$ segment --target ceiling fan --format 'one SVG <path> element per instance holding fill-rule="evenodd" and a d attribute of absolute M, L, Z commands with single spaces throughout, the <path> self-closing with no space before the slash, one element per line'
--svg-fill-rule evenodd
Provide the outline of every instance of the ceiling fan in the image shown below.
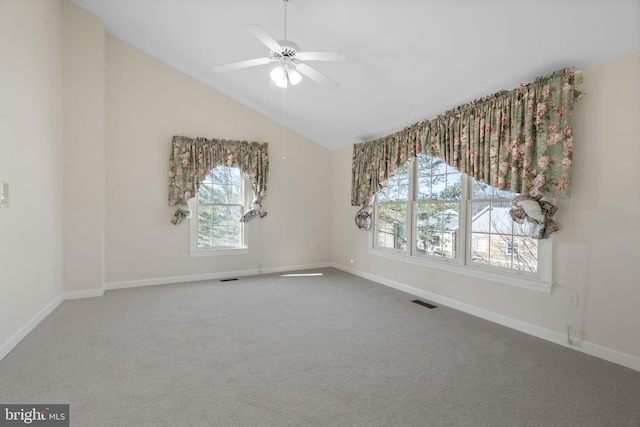
<path fill-rule="evenodd" d="M 316 69 L 308 65 L 303 61 L 346 61 L 345 55 L 340 52 L 302 52 L 296 43 L 287 40 L 287 0 L 283 0 L 284 4 L 284 40 L 277 41 L 265 30 L 261 26 L 254 24 L 246 24 L 245 28 L 271 50 L 269 56 L 221 65 L 214 67 L 214 71 L 221 73 L 256 66 L 263 65 L 273 62 L 279 63 L 271 72 L 270 76 L 277 86 L 285 88 L 290 84 L 295 85 L 301 81 L 303 75 L 333 91 L 339 87 L 338 83 Z"/>

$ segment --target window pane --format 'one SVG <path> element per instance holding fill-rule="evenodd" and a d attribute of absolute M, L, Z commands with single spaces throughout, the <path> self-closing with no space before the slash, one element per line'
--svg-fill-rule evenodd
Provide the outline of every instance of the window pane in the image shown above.
<path fill-rule="evenodd" d="M 480 181 L 474 179 L 473 182 L 473 196 L 472 194 L 473 199 L 489 199 L 493 197 L 493 188 L 487 184 Z"/>
<path fill-rule="evenodd" d="M 443 206 L 443 219 L 442 221 L 443 225 L 443 229 L 448 230 L 457 230 L 459 227 L 460 205 L 459 203 L 445 203 Z"/>
<path fill-rule="evenodd" d="M 452 167 L 447 165 L 442 159 L 425 155 L 419 155 L 418 158 L 417 184 L 418 200 L 460 200 L 462 196 L 462 174 Z"/>
<path fill-rule="evenodd" d="M 241 234 L 239 225 L 235 225 L 227 228 L 227 246 L 240 246 Z"/>
<path fill-rule="evenodd" d="M 460 205 L 456 203 L 418 203 L 416 206 L 416 227 L 415 250 L 419 253 L 436 256 L 450 258 L 455 258 L 457 255 L 457 243 L 459 224 L 459 213 Z"/>
<path fill-rule="evenodd" d="M 429 199 L 434 200 L 440 200 L 444 198 L 446 186 L 446 176 L 440 175 L 433 175 L 430 180 L 431 186 L 431 192 L 428 197 Z"/>
<path fill-rule="evenodd" d="M 377 239 L 376 237 L 377 246 L 383 248 L 397 249 L 406 250 L 407 234 L 407 205 L 406 204 L 385 204 L 379 205 L 377 211 L 376 231 Z"/>
<path fill-rule="evenodd" d="M 471 203 L 473 215 L 471 222 L 471 260 L 475 263 L 488 264 L 492 266 L 512 270 L 528 272 L 537 272 L 537 241 L 528 237 L 528 225 L 515 223 L 510 216 L 509 212 L 511 205 L 510 201 L 505 201 L 477 202 Z"/>
<path fill-rule="evenodd" d="M 213 222 L 213 206 L 198 206 L 197 224 L 198 242 L 198 247 L 208 247 L 212 246 Z"/>
<path fill-rule="evenodd" d="M 242 211 L 243 211 L 241 206 L 229 206 L 229 217 L 231 224 L 235 225 L 239 224 L 243 213 Z"/>
<path fill-rule="evenodd" d="M 227 243 L 227 227 L 225 226 L 214 226 L 213 229 L 213 246 L 219 247 L 223 247 L 228 246 Z"/>
<path fill-rule="evenodd" d="M 518 193 L 508 192 L 510 191 L 500 190 L 494 187 L 494 197 L 497 198 L 512 200 L 517 194 Z"/>
<path fill-rule="evenodd" d="M 214 225 L 227 226 L 234 226 L 238 224 L 242 213 L 242 209 L 240 206 L 214 205 L 213 208 L 213 219 Z"/>
<path fill-rule="evenodd" d="M 225 204 L 226 202 L 226 186 L 222 184 L 218 183 L 214 183 L 212 187 L 213 189 L 212 203 L 219 204 Z"/>
<path fill-rule="evenodd" d="M 409 197 L 409 164 L 406 164 L 396 170 L 395 174 L 388 179 L 388 185 L 378 192 L 378 201 L 406 201 Z"/>
<path fill-rule="evenodd" d="M 511 200 L 518 194 L 512 192 L 498 189 L 480 181 L 473 179 L 473 193 L 472 197 L 475 199 L 506 199 Z"/>
<path fill-rule="evenodd" d="M 491 232 L 501 234 L 512 234 L 514 221 L 512 219 L 509 213 L 510 207 L 510 203 L 506 202 L 492 202 L 490 211 L 491 223 Z"/>
<path fill-rule="evenodd" d="M 485 264 L 489 264 L 490 252 L 490 247 L 489 243 L 490 237 L 488 234 L 478 233 L 472 233 L 471 236 L 471 258 L 472 262 L 476 263 Z"/>
<path fill-rule="evenodd" d="M 490 249 L 490 260 L 489 258 L 490 265 L 511 269 L 512 236 L 496 235 L 492 235 L 490 241 L 491 248 Z"/>
<path fill-rule="evenodd" d="M 453 200 L 460 200 L 462 196 L 462 173 L 457 172 L 447 174 L 447 182 L 446 191 L 444 199 Z M 455 170 L 454 168 L 448 168 L 451 170 Z"/>
<path fill-rule="evenodd" d="M 200 186 L 198 190 L 198 203 L 213 203 L 213 189 L 212 184 L 207 182 L 203 182 Z"/>
<path fill-rule="evenodd" d="M 212 182 L 221 183 L 225 183 L 227 180 L 227 167 L 223 166 L 217 166 L 209 173 L 212 177 Z"/>
<path fill-rule="evenodd" d="M 513 241 L 513 268 L 520 271 L 537 272 L 537 241 L 528 237 L 524 237 L 514 236 Z"/>
<path fill-rule="evenodd" d="M 474 232 L 490 233 L 490 202 L 475 202 L 471 204 L 472 217 L 471 220 L 471 231 Z"/>
<path fill-rule="evenodd" d="M 241 204 L 240 191 L 240 187 L 237 185 L 228 185 L 227 188 L 227 193 L 226 197 L 227 199 L 227 203 L 232 204 Z"/>
<path fill-rule="evenodd" d="M 416 236 L 415 249 L 417 253 L 426 254 L 428 249 L 429 228 L 429 224 L 428 220 L 429 216 L 429 204 L 424 203 L 416 204 L 416 209 L 415 213 L 416 219 Z"/>
<path fill-rule="evenodd" d="M 529 225 L 526 221 L 521 224 L 514 221 L 512 224 L 513 228 L 513 233 L 514 235 L 523 236 L 528 236 L 528 233 Z"/>

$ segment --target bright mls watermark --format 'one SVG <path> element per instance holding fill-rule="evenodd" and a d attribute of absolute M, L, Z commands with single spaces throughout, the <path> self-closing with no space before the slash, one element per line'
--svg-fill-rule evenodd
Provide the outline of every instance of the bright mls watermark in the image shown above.
<path fill-rule="evenodd" d="M 43 427 L 70 427 L 69 414 L 69 404 L 0 404 L 0 427 L 21 426 L 25 425 Z"/>

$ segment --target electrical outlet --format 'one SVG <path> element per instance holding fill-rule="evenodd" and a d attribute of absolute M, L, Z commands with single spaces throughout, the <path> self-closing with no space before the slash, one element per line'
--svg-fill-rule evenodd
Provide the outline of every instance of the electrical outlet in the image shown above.
<path fill-rule="evenodd" d="M 567 302 L 566 300 L 567 305 L 576 306 L 577 308 L 578 302 L 578 293 L 575 291 L 571 290 L 567 290 Z"/>

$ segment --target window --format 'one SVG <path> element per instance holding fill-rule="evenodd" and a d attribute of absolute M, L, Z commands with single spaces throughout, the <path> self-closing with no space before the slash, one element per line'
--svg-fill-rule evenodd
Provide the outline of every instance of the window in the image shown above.
<path fill-rule="evenodd" d="M 388 186 L 377 193 L 375 206 L 373 242 L 372 246 L 374 253 L 385 256 L 398 257 L 404 260 L 475 275 L 479 274 L 491 279 L 550 292 L 550 244 L 528 237 L 527 225 L 514 222 L 510 215 L 511 201 L 516 194 L 497 189 L 471 178 L 445 163 L 442 159 L 426 155 L 420 155 L 401 168 L 388 180 Z"/>
<path fill-rule="evenodd" d="M 513 221 L 509 213 L 512 206 L 511 201 L 515 194 L 509 192 L 501 191 L 486 184 L 473 180 L 473 193 L 471 203 L 471 230 L 470 237 L 473 241 L 477 239 L 484 239 L 487 244 L 487 248 L 484 252 L 472 251 L 470 255 L 471 262 L 510 270 L 536 274 L 538 269 L 538 241 L 529 237 L 525 224 L 519 224 Z"/>
<path fill-rule="evenodd" d="M 377 198 L 377 219 L 376 223 L 377 239 L 377 247 L 406 250 L 407 240 L 407 206 L 409 199 L 409 163 L 398 170 L 398 173 L 389 179 L 388 186 L 379 192 Z"/>
<path fill-rule="evenodd" d="M 436 157 L 422 155 L 417 158 L 417 195 L 415 204 L 416 222 L 416 243 L 415 248 L 417 254 L 453 259 L 458 257 L 458 234 L 460 215 L 462 191 L 462 174 Z"/>
<path fill-rule="evenodd" d="M 191 198 L 193 210 L 190 243 L 192 255 L 223 254 L 229 252 L 236 253 L 247 248 L 244 223 L 240 222 L 245 207 L 244 176 L 238 167 L 217 166 L 209 172 L 199 187 L 197 197 Z"/>

